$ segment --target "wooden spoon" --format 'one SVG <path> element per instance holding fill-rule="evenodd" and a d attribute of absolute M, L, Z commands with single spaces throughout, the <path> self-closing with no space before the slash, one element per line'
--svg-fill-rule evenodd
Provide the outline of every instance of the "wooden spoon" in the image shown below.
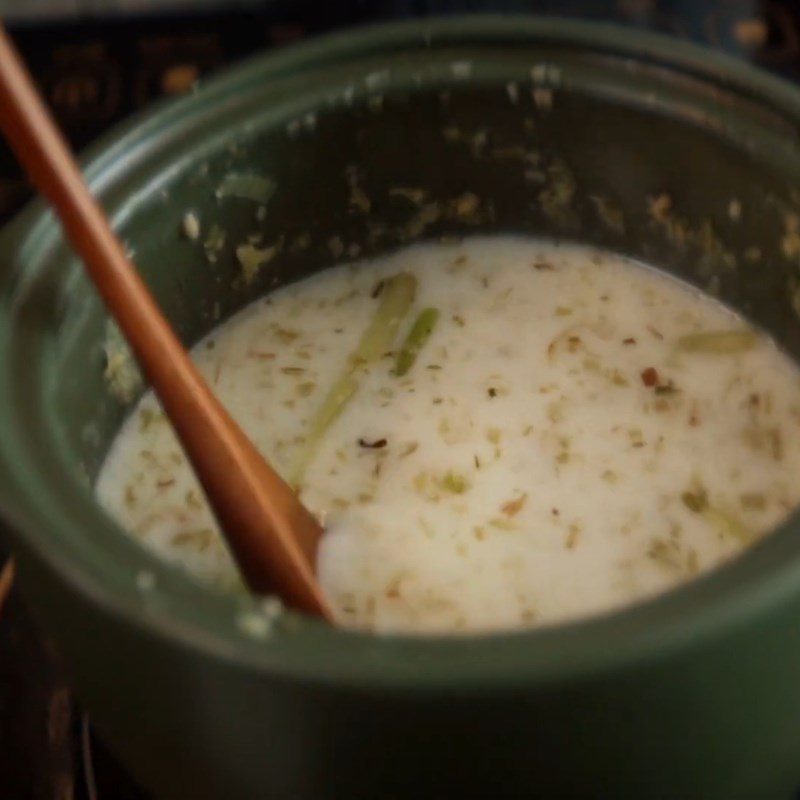
<path fill-rule="evenodd" d="M 313 570 L 322 528 L 285 481 L 269 466 L 217 400 L 199 374 L 113 232 L 103 210 L 91 196 L 73 156 L 41 100 L 15 48 L 0 23 L 0 127 L 34 184 L 50 201 L 60 217 L 68 239 L 82 257 L 91 278 L 125 336 L 161 402 L 203 486 L 237 562 L 250 588 L 256 593 L 273 592 L 298 609 L 332 619 Z"/>

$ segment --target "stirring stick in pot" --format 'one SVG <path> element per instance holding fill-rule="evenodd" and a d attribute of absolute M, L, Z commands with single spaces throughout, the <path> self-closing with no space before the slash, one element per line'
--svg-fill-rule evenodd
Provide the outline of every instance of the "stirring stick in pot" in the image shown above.
<path fill-rule="evenodd" d="M 159 398 L 195 470 L 248 585 L 256 593 L 273 592 L 291 606 L 330 619 L 330 613 L 314 573 L 316 550 L 323 529 L 283 479 L 270 467 L 207 387 L 125 252 L 98 203 L 94 200 L 66 143 L 46 109 L 7 34 L 0 25 L 0 127 L 34 184 L 51 202 L 75 251 L 82 257 L 88 273 L 130 345 Z"/>

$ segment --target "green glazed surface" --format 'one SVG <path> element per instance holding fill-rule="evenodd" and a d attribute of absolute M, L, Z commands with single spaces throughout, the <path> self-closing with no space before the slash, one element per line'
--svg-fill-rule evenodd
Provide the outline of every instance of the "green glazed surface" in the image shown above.
<path fill-rule="evenodd" d="M 249 601 L 205 590 L 179 571 L 157 562 L 97 509 L 89 485 L 126 410 L 107 390 L 103 376 L 106 315 L 48 212 L 36 203 L 0 236 L 0 506 L 19 559 L 24 590 L 64 655 L 82 699 L 113 748 L 158 797 L 299 799 L 468 797 L 785 798 L 800 784 L 800 524 L 796 517 L 741 558 L 680 590 L 618 613 L 542 631 L 456 639 L 379 638 L 340 631 L 292 614 L 266 642 L 250 638 L 236 622 Z M 800 265 L 785 235 L 800 204 L 800 95 L 795 89 L 729 59 L 689 45 L 621 29 L 532 18 L 477 17 L 395 25 L 340 34 L 249 62 L 112 134 L 86 157 L 86 173 L 155 293 L 187 345 L 260 293 L 331 264 L 332 238 L 369 256 L 417 238 L 513 231 L 595 242 L 659 264 L 734 304 L 800 357 L 800 324 L 794 304 Z M 250 200 L 216 197 L 215 190 L 230 171 L 268 176 L 277 187 L 260 221 Z M 283 250 L 249 285 L 242 282 L 234 247 L 256 231 Z M 187 210 L 226 231 L 225 245 L 215 262 L 180 232 Z M 439 211 L 420 229 L 414 205 L 390 191 L 397 187 L 422 187 Z M 673 201 L 668 224 L 653 218 L 649 201 L 665 193 Z M 368 215 L 350 203 L 352 174 L 371 201 Z M 466 193 L 479 198 L 479 212 L 465 219 L 453 210 Z M 537 152 L 532 179 L 514 152 Z M 137 588 L 142 570 L 156 576 L 152 591 Z M 727 213 L 732 198 L 742 204 L 741 221 Z M 619 212 L 614 225 L 598 206 Z"/>

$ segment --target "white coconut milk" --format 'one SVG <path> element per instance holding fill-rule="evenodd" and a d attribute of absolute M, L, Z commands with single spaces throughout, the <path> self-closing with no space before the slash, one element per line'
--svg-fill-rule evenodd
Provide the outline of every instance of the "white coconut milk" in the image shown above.
<path fill-rule="evenodd" d="M 800 375 L 772 342 L 718 303 L 662 275 L 605 251 L 514 237 L 496 237 L 415 246 L 381 259 L 331 269 L 259 300 L 214 331 L 192 352 L 202 372 L 257 446 L 282 473 L 298 481 L 304 501 L 327 526 L 318 564 L 319 575 L 342 624 L 375 631 L 440 632 L 487 630 L 547 624 L 606 611 L 661 592 L 722 563 L 780 522 L 800 499 Z M 110 451 L 96 488 L 101 502 L 124 527 L 163 557 L 183 564 L 202 578 L 233 587 L 239 581 L 209 509 L 163 414 L 149 392 L 128 420 Z M 390 337 L 384 350 L 370 358 L 354 357 L 366 332 Z M 397 276 L 406 283 L 391 320 L 373 320 L 388 292 L 397 290 Z M 323 424 L 320 407 L 339 411 Z M 345 393 L 331 400 L 333 386 L 346 386 Z M 412 329 L 415 346 L 402 345 Z"/>

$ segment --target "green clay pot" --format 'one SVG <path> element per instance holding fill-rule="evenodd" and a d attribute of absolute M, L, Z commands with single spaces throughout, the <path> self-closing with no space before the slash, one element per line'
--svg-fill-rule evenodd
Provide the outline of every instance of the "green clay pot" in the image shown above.
<path fill-rule="evenodd" d="M 473 638 L 385 638 L 349 633 L 291 613 L 264 639 L 241 625 L 249 600 L 204 589 L 181 571 L 159 563 L 99 510 L 89 487 L 127 410 L 104 380 L 107 316 L 49 212 L 37 202 L 0 235 L 0 509 L 17 556 L 23 590 L 64 657 L 83 703 L 113 750 L 157 797 L 293 800 L 477 797 L 788 798 L 800 782 L 800 524 L 796 516 L 739 559 L 685 587 L 618 613 L 543 630 Z M 86 156 L 86 173 L 148 282 L 187 345 L 261 293 L 332 264 L 336 253 L 379 254 L 416 239 L 507 231 L 590 241 L 658 264 L 741 309 L 795 355 L 800 354 L 800 242 L 794 230 L 800 205 L 800 91 L 717 53 L 636 31 L 526 17 L 474 17 L 394 25 L 339 34 L 254 59 L 116 131 Z M 214 194 L 229 173 L 259 174 L 275 184 L 262 220 L 253 200 Z M 255 231 L 282 251 L 248 283 L 234 249 Z M 203 245 L 213 221 L 226 233 L 213 261 Z M 182 219 L 189 209 L 201 220 L 200 242 L 182 235 Z M 396 188 L 424 189 L 419 203 Z"/>

